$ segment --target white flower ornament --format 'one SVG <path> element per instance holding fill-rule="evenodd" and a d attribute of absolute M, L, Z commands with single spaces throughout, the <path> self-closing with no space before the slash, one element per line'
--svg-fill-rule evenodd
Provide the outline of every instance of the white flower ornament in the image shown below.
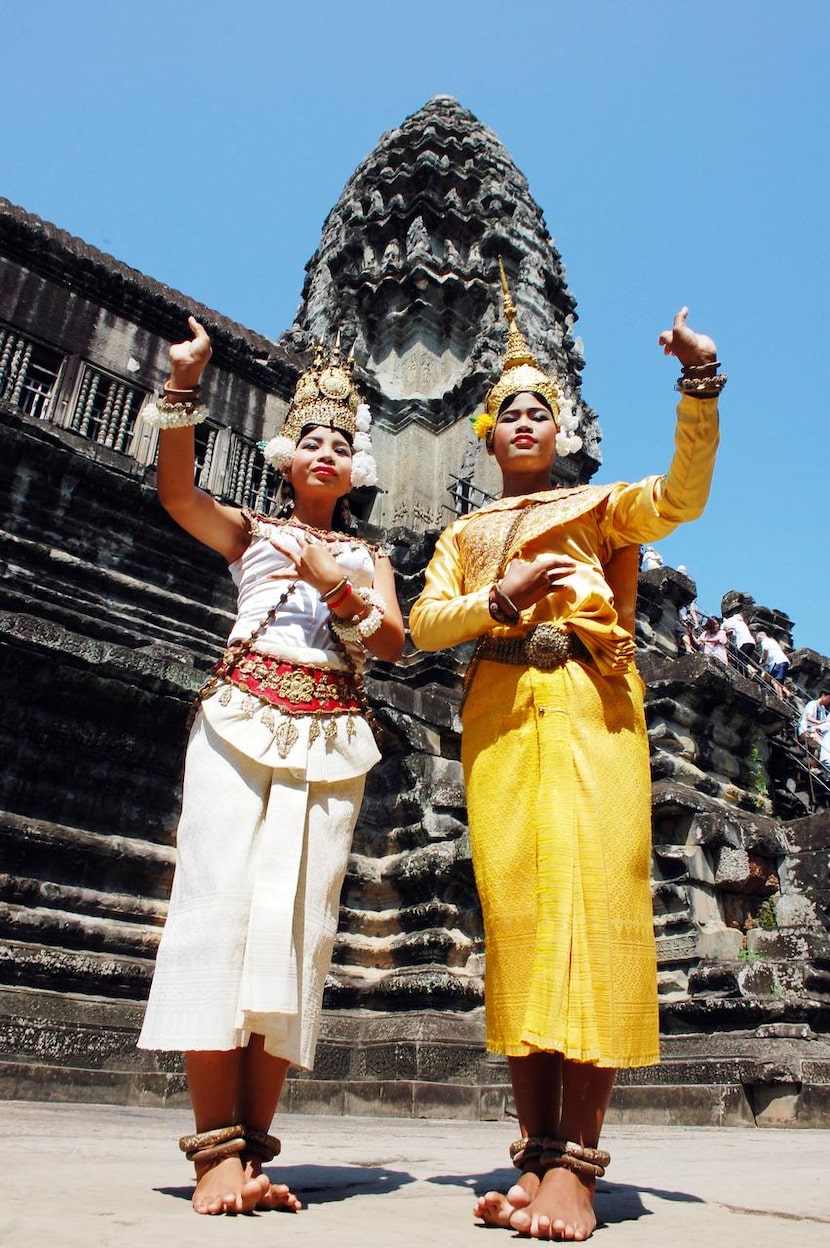
<path fill-rule="evenodd" d="M 262 448 L 264 458 L 275 470 L 280 471 L 286 468 L 292 463 L 296 449 L 295 445 L 291 439 L 282 435 L 277 435 L 268 441 Z"/>
<path fill-rule="evenodd" d="M 364 450 L 358 450 L 352 457 L 351 483 L 354 488 L 377 485 L 378 480 L 376 460 Z"/>
<path fill-rule="evenodd" d="M 564 456 L 579 451 L 583 445 L 583 441 L 580 435 L 576 433 L 579 423 L 579 419 L 575 412 L 572 400 L 564 397 L 559 406 L 558 427 L 555 444 L 557 454 Z"/>

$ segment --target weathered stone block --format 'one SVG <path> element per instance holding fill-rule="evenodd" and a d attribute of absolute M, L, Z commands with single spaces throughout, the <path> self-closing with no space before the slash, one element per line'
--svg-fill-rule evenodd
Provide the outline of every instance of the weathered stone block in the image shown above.
<path fill-rule="evenodd" d="M 409 1118 L 414 1116 L 414 1083 L 407 1078 L 398 1079 L 375 1081 L 370 1080 L 353 1082 L 346 1087 L 343 1102 L 343 1112 L 348 1116 L 385 1117 L 405 1117 Z"/>
<path fill-rule="evenodd" d="M 413 1116 L 419 1118 L 442 1118 L 458 1120 L 476 1120 L 479 1116 L 478 1096 L 479 1089 L 461 1085 L 443 1083 L 439 1084 L 419 1081 L 413 1085 Z"/>
<path fill-rule="evenodd" d="M 748 1090 L 749 1099 L 753 1109 L 756 1125 L 763 1127 L 782 1127 L 795 1125 L 799 1117 L 801 1085 L 797 1083 L 754 1083 Z"/>
<path fill-rule="evenodd" d="M 744 939 L 740 931 L 724 927 L 711 927 L 700 931 L 698 938 L 698 953 L 701 958 L 730 961 L 736 960 L 743 947 Z"/>
<path fill-rule="evenodd" d="M 283 1097 L 283 1103 L 287 1100 L 285 1108 L 289 1113 L 306 1113 L 322 1115 L 342 1115 L 345 1111 L 345 1091 L 343 1083 L 305 1078 L 289 1078 L 286 1082 Z"/>

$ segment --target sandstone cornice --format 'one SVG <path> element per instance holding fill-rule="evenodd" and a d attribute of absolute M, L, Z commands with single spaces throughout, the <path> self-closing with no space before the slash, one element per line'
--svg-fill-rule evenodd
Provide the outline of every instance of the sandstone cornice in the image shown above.
<path fill-rule="evenodd" d="M 0 197 L 0 237 L 3 254 L 56 283 L 135 322 L 170 342 L 181 338 L 188 314 L 194 314 L 208 326 L 214 346 L 214 361 L 248 378 L 263 390 L 288 397 L 296 377 L 299 363 L 292 352 L 178 291 L 159 282 L 33 214 Z"/>

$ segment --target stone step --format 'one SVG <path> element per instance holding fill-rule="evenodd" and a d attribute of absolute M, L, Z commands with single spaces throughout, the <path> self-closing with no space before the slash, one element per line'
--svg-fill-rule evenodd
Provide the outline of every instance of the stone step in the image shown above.
<path fill-rule="evenodd" d="M 0 902 L 0 938 L 22 943 L 36 943 L 45 947 L 56 947 L 62 950 L 78 950 L 153 959 L 156 953 L 161 933 L 160 927 L 40 906 L 29 906 Z"/>
<path fill-rule="evenodd" d="M 206 602 L 203 595 L 194 599 L 167 587 L 144 582 L 113 567 L 100 566 L 39 541 L 21 538 L 0 530 L 0 554 L 5 566 L 3 593 L 4 606 L 11 610 L 28 610 L 72 628 L 75 619 L 86 636 L 101 636 L 109 630 L 118 633 L 112 640 L 132 639 L 125 642 L 133 647 L 154 638 L 194 649 L 200 655 L 214 656 L 229 632 L 233 619 L 231 594 L 223 610 Z"/>
<path fill-rule="evenodd" d="M 0 810 L 0 844 L 4 863 L 22 876 L 54 881 L 71 880 L 74 887 L 119 895 L 128 894 L 137 906 L 152 908 L 168 899 L 176 854 L 173 846 L 126 836 L 110 835 Z"/>
<path fill-rule="evenodd" d="M 0 1055 L 7 1061 L 44 1062 L 50 1065 L 77 1065 L 93 1069 L 158 1070 L 160 1061 L 165 1069 L 177 1070 L 182 1067 L 178 1055 L 150 1054 L 135 1047 L 144 1012 L 144 1001 L 115 1000 L 87 993 L 50 991 L 42 988 L 2 985 L 0 989 Z"/>
<path fill-rule="evenodd" d="M 436 927 L 455 928 L 463 914 L 458 907 L 435 898 L 425 902 L 378 911 L 361 908 L 340 908 L 340 933 L 352 933 L 366 937 L 390 937 L 403 932 L 419 931 Z"/>
<path fill-rule="evenodd" d="M 85 888 L 41 878 L 4 874 L 0 876 L 0 897 L 5 903 L 28 908 L 56 909 L 74 914 L 94 917 L 101 920 L 114 920 L 142 925 L 161 927 L 166 917 L 167 905 L 163 900 L 92 888 Z"/>
<path fill-rule="evenodd" d="M 52 946 L 0 938 L 0 984 L 90 994 L 113 999 L 124 998 L 136 1001 L 147 999 L 154 963 L 153 956 L 139 957 L 93 950 Z"/>
<path fill-rule="evenodd" d="M 455 929 L 433 927 L 412 932 L 399 932 L 384 936 L 366 936 L 353 932 L 339 932 L 335 942 L 333 959 L 336 964 L 351 967 L 370 967 L 380 970 L 389 970 L 403 966 L 441 964 L 448 968 L 465 966 L 477 942 Z"/>
<path fill-rule="evenodd" d="M 383 911 L 399 907 L 405 908 L 430 903 L 437 895 L 446 897 L 455 883 L 470 873 L 469 850 L 465 837 L 431 843 L 400 853 L 377 858 L 354 852 L 350 858 L 341 901 L 350 908 Z"/>
<path fill-rule="evenodd" d="M 326 980 L 324 1004 L 327 1009 L 350 1010 L 386 1010 L 417 1011 L 427 1009 L 443 1009 L 463 1012 L 480 1006 L 483 995 L 483 977 L 465 971 L 452 971 L 439 964 L 425 964 L 418 967 L 404 966 L 387 970 L 378 970 L 368 967 L 333 966 Z"/>
<path fill-rule="evenodd" d="M 98 1069 L 79 1066 L 6 1060 L 0 1060 L 0 1099 L 11 1100 L 62 1102 L 132 1106 L 187 1105 L 189 1101 L 184 1074 L 145 1070 Z"/>
<path fill-rule="evenodd" d="M 0 774 L 0 806 L 57 822 L 160 840 L 168 839 L 178 817 L 178 787 L 189 712 L 202 677 L 191 665 L 151 651 L 138 652 L 78 635 L 46 620 L 0 612 L 5 691 L 11 710 L 0 723 L 0 752 L 7 764 Z"/>
<path fill-rule="evenodd" d="M 204 669 L 215 661 L 221 649 L 222 641 L 217 635 L 198 630 L 183 621 L 171 621 L 166 628 L 161 617 L 118 606 L 111 600 L 104 604 L 97 598 L 87 598 L 70 587 L 55 586 L 51 592 L 42 598 L 7 580 L 3 588 L 3 607 L 11 613 L 22 613 L 53 622 L 68 630 L 81 633 L 83 637 L 113 643 L 133 652 L 153 645 L 180 660 Z"/>
<path fill-rule="evenodd" d="M 830 1086 L 819 1084 L 745 1086 L 737 1083 L 687 1085 L 666 1083 L 655 1086 L 618 1084 L 614 1089 L 606 1120 L 609 1125 L 756 1127 L 825 1129 L 830 1108 Z M 466 1121 L 511 1121 L 515 1124 L 515 1107 L 509 1082 L 481 1085 L 402 1079 L 346 1081 L 288 1077 L 280 1103 L 280 1114 L 373 1117 L 433 1118 Z M 188 1100 L 184 1075 L 164 1072 L 108 1070 L 0 1060 L 0 1099 L 131 1106 L 187 1106 Z"/>
<path fill-rule="evenodd" d="M 10 534 L 25 540 L 36 534 L 47 547 L 88 560 L 93 554 L 95 567 L 116 569 L 150 585 L 165 586 L 196 601 L 221 603 L 232 590 L 221 557 L 194 541 L 163 512 L 152 486 L 144 480 L 149 471 L 125 455 L 116 462 L 104 463 L 62 442 L 63 432 L 37 422 L 17 424 L 6 408 L 0 430 L 3 452 L 0 456 L 0 525 Z M 84 452 L 95 449 L 82 442 Z"/>

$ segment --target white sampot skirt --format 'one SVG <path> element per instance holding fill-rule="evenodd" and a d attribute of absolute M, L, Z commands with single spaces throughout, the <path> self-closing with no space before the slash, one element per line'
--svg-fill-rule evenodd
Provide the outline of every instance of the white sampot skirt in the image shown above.
<path fill-rule="evenodd" d="M 323 991 L 338 921 L 340 894 L 366 775 L 311 783 L 302 771 L 255 762 L 216 733 L 203 713 L 194 724 L 187 752 L 175 879 L 139 1046 L 155 1050 L 226 1050 L 245 1045 L 253 1032 L 264 1036 L 266 1051 L 307 1070 L 312 1068 L 320 1021 Z"/>

